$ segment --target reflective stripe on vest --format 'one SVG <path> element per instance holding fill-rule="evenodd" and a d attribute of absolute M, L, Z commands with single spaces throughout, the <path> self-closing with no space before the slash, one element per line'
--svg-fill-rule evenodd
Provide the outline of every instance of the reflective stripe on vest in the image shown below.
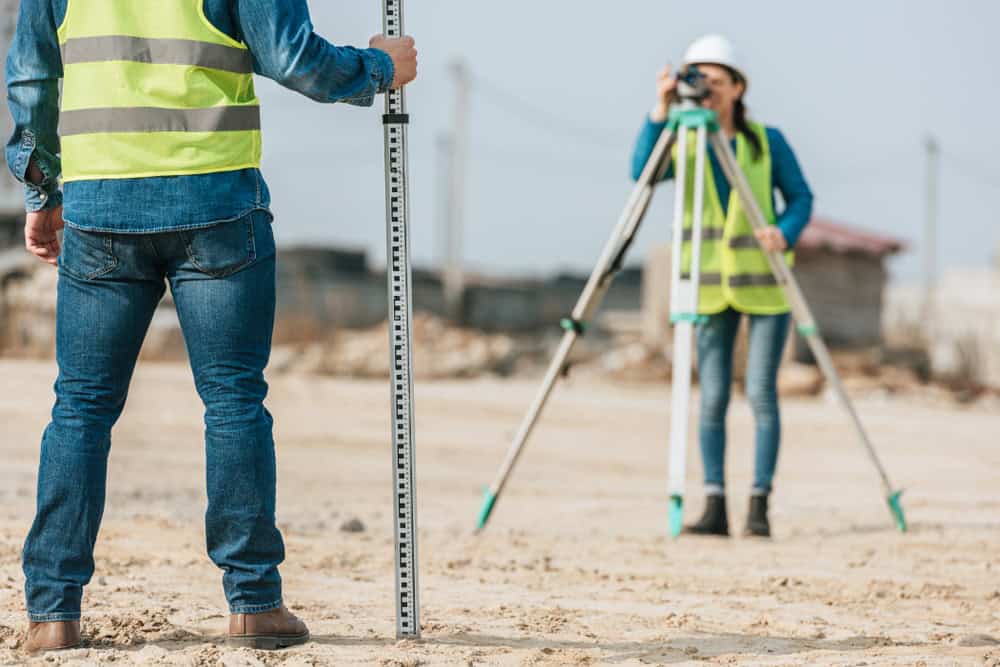
<path fill-rule="evenodd" d="M 728 277 L 727 284 L 732 288 L 778 285 L 778 281 L 771 272 L 767 274 L 742 274 Z M 716 272 L 708 273 L 702 272 L 699 277 L 700 285 L 711 286 L 721 286 L 723 283 L 723 274 Z M 689 280 L 691 276 L 689 272 L 682 272 L 681 277 L 682 280 Z"/>
<path fill-rule="evenodd" d="M 198 132 L 255 130 L 260 128 L 259 106 L 241 107 L 217 107 L 202 109 L 122 108 L 91 109 L 63 112 L 60 116 L 60 131 L 63 137 L 81 134 L 108 133 Z"/>
<path fill-rule="evenodd" d="M 65 19 L 58 32 L 64 67 L 64 77 L 60 126 L 64 181 L 204 174 L 259 166 L 261 154 L 260 111 L 253 84 L 252 61 L 248 48 L 216 29 L 204 15 L 202 0 L 159 0 L 137 4 L 134 0 L 68 0 Z"/>
<path fill-rule="evenodd" d="M 71 39 L 61 46 L 63 65 L 98 62 L 125 61 L 154 64 L 187 65 L 246 74 L 252 74 L 252 60 L 247 49 L 183 39 L 152 39 L 127 36 L 103 36 Z"/>
<path fill-rule="evenodd" d="M 705 160 L 705 201 L 703 212 L 698 309 L 700 314 L 714 314 L 731 307 L 739 311 L 754 314 L 779 314 L 790 310 L 782 289 L 772 274 L 766 257 L 759 246 L 736 191 L 732 189 L 727 212 L 723 211 L 710 162 Z M 758 160 L 753 160 L 751 144 L 741 132 L 736 139 L 737 160 L 768 222 L 774 225 L 775 217 L 773 207 L 770 151 L 764 126 L 750 122 L 751 129 L 761 142 L 762 154 Z M 691 264 L 695 157 L 693 152 L 688 156 L 684 228 L 682 254 L 682 278 L 688 276 Z M 786 257 L 791 264 L 792 256 L 789 252 Z"/>

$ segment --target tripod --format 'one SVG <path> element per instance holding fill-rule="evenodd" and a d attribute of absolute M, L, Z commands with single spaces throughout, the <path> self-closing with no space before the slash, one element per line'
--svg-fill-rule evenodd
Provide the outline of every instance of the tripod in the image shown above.
<path fill-rule="evenodd" d="M 620 268 L 651 201 L 654 187 L 663 177 L 671 161 L 672 149 L 677 146 L 671 299 L 671 321 L 675 327 L 669 484 L 669 530 L 674 537 L 681 533 L 691 385 L 692 346 L 695 326 L 704 320 L 698 313 L 706 148 L 710 143 L 732 188 L 736 191 L 754 231 L 765 229 L 768 224 L 726 138 L 720 130 L 715 113 L 696 106 L 708 93 L 695 67 L 679 79 L 680 104 L 670 115 L 669 123 L 656 144 L 614 230 L 573 311 L 561 324 L 565 332 L 540 388 L 512 444 L 493 484 L 487 489 L 475 532 L 484 529 L 519 457 L 558 379 L 563 375 L 570 352 L 602 300 Z M 889 509 L 900 532 L 907 529 L 898 491 L 893 490 L 885 469 L 844 388 L 804 296 L 781 252 L 764 252 L 775 281 L 784 291 L 800 334 L 805 337 L 820 368 L 848 416 L 858 438 L 878 472 Z M 692 227 L 685 233 L 683 220 L 686 207 L 689 133 L 695 133 L 695 162 Z M 681 271 L 681 245 L 686 233 L 691 233 L 691 270 Z"/>

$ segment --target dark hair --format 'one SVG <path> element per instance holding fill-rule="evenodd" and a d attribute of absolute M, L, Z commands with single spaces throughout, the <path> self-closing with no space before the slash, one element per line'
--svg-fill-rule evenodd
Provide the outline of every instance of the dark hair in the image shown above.
<path fill-rule="evenodd" d="M 734 104 L 733 117 L 735 128 L 745 136 L 751 147 L 752 160 L 757 161 L 762 157 L 763 149 L 760 139 L 755 132 L 751 129 L 747 119 L 747 110 L 741 96 Z M 746 85 L 745 79 L 736 71 L 728 67 L 726 67 L 734 82 Z"/>

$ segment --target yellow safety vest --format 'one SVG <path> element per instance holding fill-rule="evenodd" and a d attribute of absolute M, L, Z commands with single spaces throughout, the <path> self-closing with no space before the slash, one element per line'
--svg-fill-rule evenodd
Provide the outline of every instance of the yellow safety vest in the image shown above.
<path fill-rule="evenodd" d="M 216 29 L 204 15 L 202 0 L 69 0 L 64 21 L 58 31 L 64 69 L 60 132 L 64 181 L 205 174 L 260 166 L 261 154 L 260 110 L 253 83 L 252 61 L 248 47 Z"/>
<path fill-rule="evenodd" d="M 758 245 L 735 188 L 731 192 L 727 213 L 723 212 L 710 162 L 705 160 L 705 192 L 702 227 L 698 313 L 705 315 L 717 314 L 731 307 L 742 312 L 753 314 L 778 314 L 788 312 L 790 308 L 781 288 L 777 284 L 764 254 Z M 754 162 L 750 144 L 742 133 L 737 134 L 737 160 L 769 224 L 776 224 L 772 196 L 771 155 L 764 125 L 750 123 L 751 129 L 761 141 L 762 155 Z M 688 156 L 682 254 L 682 273 L 689 275 L 691 266 L 695 160 L 695 151 L 691 150 Z M 688 146 L 695 146 L 695 134 L 691 131 Z M 794 259 L 793 254 L 788 252 L 785 259 L 791 265 Z"/>

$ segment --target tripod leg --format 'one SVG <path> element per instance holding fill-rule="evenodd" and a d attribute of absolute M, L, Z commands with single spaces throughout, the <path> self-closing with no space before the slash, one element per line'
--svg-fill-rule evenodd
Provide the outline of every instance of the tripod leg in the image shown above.
<path fill-rule="evenodd" d="M 700 284 L 700 265 L 704 196 L 704 177 L 706 146 L 706 128 L 701 126 L 697 128 L 693 180 L 693 217 L 691 231 L 691 265 L 686 275 L 682 270 L 682 248 L 684 240 L 683 226 L 687 195 L 687 131 L 683 132 L 679 140 L 673 234 L 671 318 L 674 324 L 669 473 L 668 489 L 669 497 L 668 523 L 671 536 L 677 537 L 683 528 L 683 500 L 686 483 L 686 459 L 690 427 L 690 411 L 692 352 L 695 325 L 698 320 L 698 295 Z"/>
<path fill-rule="evenodd" d="M 669 494 L 669 509 L 668 520 L 671 537 L 676 537 L 681 533 L 683 525 L 683 500 L 686 483 L 686 453 L 688 444 L 692 354 L 694 326 L 692 322 L 681 322 L 674 325 L 673 340 L 673 362 L 671 394 L 670 449 L 668 490 Z"/>
<path fill-rule="evenodd" d="M 879 474 L 890 510 L 898 529 L 902 532 L 906 532 L 906 522 L 900 500 L 901 491 L 893 490 L 886 471 L 842 383 L 807 302 L 790 268 L 780 252 L 765 253 L 775 277 L 784 290 L 797 324 L 797 330 L 805 337 L 818 364 L 842 406 L 848 414 L 857 436 Z M 713 133 L 711 137 L 712 144 L 727 178 L 738 193 L 749 220 L 755 230 L 765 229 L 767 225 L 762 212 L 727 140 L 719 133 Z"/>
<path fill-rule="evenodd" d="M 611 236 L 572 313 L 572 317 L 564 321 L 563 325 L 566 330 L 546 373 L 543 383 L 521 425 L 493 484 L 486 490 L 476 529 L 477 533 L 485 527 L 513 469 L 556 383 L 562 374 L 571 351 L 577 340 L 585 331 L 587 323 L 600 304 L 609 288 L 617 267 L 621 266 L 624 252 L 628 249 L 650 204 L 654 188 L 668 168 L 675 135 L 667 129 L 661 135 L 639 179 Z"/>

